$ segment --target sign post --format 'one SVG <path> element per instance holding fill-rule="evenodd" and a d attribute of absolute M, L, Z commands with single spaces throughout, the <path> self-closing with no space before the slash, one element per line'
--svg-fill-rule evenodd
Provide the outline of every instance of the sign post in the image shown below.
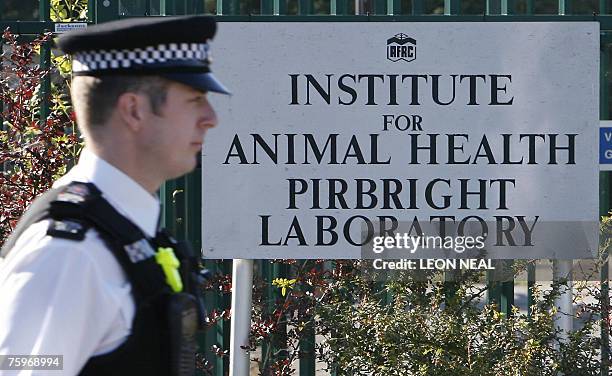
<path fill-rule="evenodd" d="M 253 277 L 253 260 L 241 259 L 233 259 L 232 280 L 232 297 L 231 306 L 232 312 L 230 346 L 230 376 L 248 376 L 250 363 L 248 350 L 243 347 L 248 346 L 251 322 L 252 295 Z"/>
<path fill-rule="evenodd" d="M 568 341 L 570 332 L 573 328 L 574 311 L 573 308 L 573 287 L 572 274 L 573 260 L 554 260 L 553 267 L 553 281 L 565 281 L 566 285 L 560 288 L 560 293 L 554 305 L 558 308 L 558 312 L 555 317 L 555 325 L 561 330 L 561 334 L 560 338 L 564 341 Z"/>

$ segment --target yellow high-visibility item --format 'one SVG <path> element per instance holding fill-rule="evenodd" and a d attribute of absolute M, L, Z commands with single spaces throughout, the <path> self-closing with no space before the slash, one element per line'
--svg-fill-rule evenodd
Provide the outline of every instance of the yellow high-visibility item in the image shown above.
<path fill-rule="evenodd" d="M 164 248 L 160 247 L 155 255 L 156 262 L 161 266 L 164 273 L 166 277 L 166 282 L 171 288 L 175 292 L 179 292 L 183 290 L 183 286 L 180 274 L 178 270 L 180 263 L 176 257 L 172 248 Z"/>

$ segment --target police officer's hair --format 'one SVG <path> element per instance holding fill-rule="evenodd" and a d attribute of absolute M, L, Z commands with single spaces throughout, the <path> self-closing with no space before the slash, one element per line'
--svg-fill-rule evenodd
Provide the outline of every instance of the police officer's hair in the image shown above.
<path fill-rule="evenodd" d="M 71 90 L 72 101 L 80 126 L 84 126 L 88 130 L 95 131 L 95 127 L 99 127 L 106 123 L 110 117 L 119 97 L 126 92 L 133 92 L 145 94 L 148 98 L 155 114 L 161 115 L 161 108 L 166 101 L 167 91 L 170 81 L 158 76 L 130 76 L 110 75 L 101 77 L 83 76 L 78 76 L 73 79 Z"/>

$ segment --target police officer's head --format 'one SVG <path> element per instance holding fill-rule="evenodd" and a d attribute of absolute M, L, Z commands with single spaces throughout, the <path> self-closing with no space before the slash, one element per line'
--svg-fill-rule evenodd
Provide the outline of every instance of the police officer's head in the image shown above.
<path fill-rule="evenodd" d="M 79 124 L 90 147 L 105 159 L 122 158 L 124 163 L 140 164 L 139 168 L 155 182 L 179 176 L 193 169 L 203 141 L 203 136 L 207 129 L 216 125 L 216 116 L 206 97 L 209 92 L 228 94 L 228 90 L 211 74 L 208 42 L 214 36 L 216 29 L 215 19 L 205 16 L 130 19 L 93 26 L 85 30 L 68 33 L 59 38 L 58 45 L 64 52 L 71 54 L 73 74 L 72 97 Z"/>

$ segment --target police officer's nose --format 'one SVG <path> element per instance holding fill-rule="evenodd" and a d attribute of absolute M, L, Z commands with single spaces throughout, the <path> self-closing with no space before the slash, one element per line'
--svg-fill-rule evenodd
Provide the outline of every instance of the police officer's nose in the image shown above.
<path fill-rule="evenodd" d="M 218 119 L 216 113 L 208 100 L 205 100 L 203 107 L 203 116 L 199 123 L 199 126 L 205 129 L 215 127 L 218 123 Z"/>

